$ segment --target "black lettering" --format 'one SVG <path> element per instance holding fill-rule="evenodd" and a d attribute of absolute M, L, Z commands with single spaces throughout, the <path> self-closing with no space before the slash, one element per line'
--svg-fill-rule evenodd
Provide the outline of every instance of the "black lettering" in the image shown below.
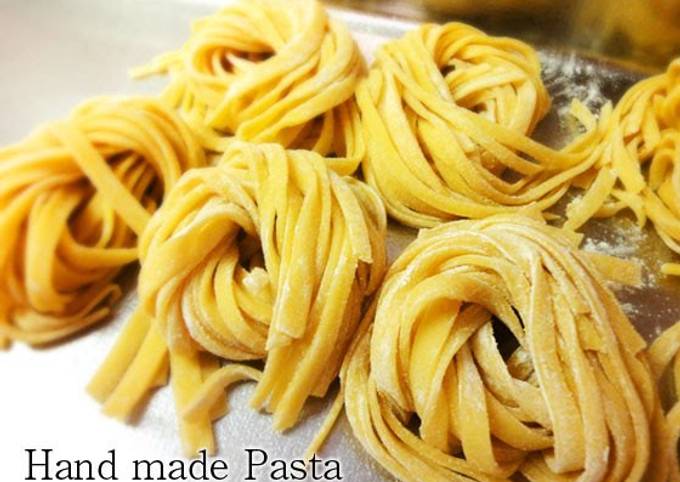
<path fill-rule="evenodd" d="M 264 465 L 268 459 L 268 455 L 264 450 L 260 449 L 245 449 L 248 455 L 248 476 L 243 480 L 252 481 L 256 480 L 253 474 L 253 468 Z M 261 459 L 259 462 L 255 462 L 254 455 L 258 453 L 261 455 Z"/>
<path fill-rule="evenodd" d="M 326 480 L 343 480 L 343 478 L 341 470 L 341 466 L 339 461 L 334 459 L 328 459 L 324 464 L 325 470 L 323 478 Z"/>
<path fill-rule="evenodd" d="M 211 478 L 217 480 L 226 480 L 229 475 L 228 469 L 229 470 L 228 464 L 223 459 L 217 459 L 212 463 L 211 468 Z M 218 472 L 218 470 L 224 473 L 220 475 Z"/>
<path fill-rule="evenodd" d="M 206 464 L 207 453 L 205 449 L 199 451 L 200 456 L 190 462 L 189 467 L 189 473 L 190 477 L 194 480 L 199 480 L 208 481 L 209 479 L 207 475 L 207 462 Z M 195 471 L 196 468 L 199 471 L 198 474 Z"/>
<path fill-rule="evenodd" d="M 134 471 L 134 475 L 133 480 L 144 480 L 148 481 L 157 480 L 161 480 L 165 479 L 164 472 L 164 467 L 163 463 L 159 460 L 147 461 L 149 460 L 133 460 Z M 157 467 L 158 469 L 157 475 L 152 476 L 152 467 Z M 145 469 L 145 472 L 143 472 L 139 469 Z M 142 477 L 140 474 L 146 474 Z"/>
<path fill-rule="evenodd" d="M 72 479 L 71 469 L 71 465 L 69 461 L 65 460 L 57 460 L 55 467 L 57 470 L 55 474 L 56 480 L 67 480 Z"/>
<path fill-rule="evenodd" d="M 321 467 L 320 469 L 321 463 L 321 459 L 318 458 L 316 454 L 313 454 L 312 458 L 308 461 L 311 463 L 312 475 L 312 479 L 315 480 L 321 480 L 322 478 L 321 471 L 320 473 Z M 317 473 L 317 468 L 319 471 L 318 475 Z"/>
<path fill-rule="evenodd" d="M 93 465 L 91 461 L 87 460 L 75 460 L 75 467 L 76 473 L 75 480 L 95 480 L 93 470 Z M 82 469 L 84 466 L 87 470 L 87 476 L 83 475 Z"/>
<path fill-rule="evenodd" d="M 271 464 L 270 479 L 275 481 L 280 480 L 288 480 L 287 475 L 287 466 L 284 460 L 274 459 Z"/>
<path fill-rule="evenodd" d="M 49 454 L 53 451 L 50 449 L 43 449 L 42 451 L 44 455 L 44 462 L 40 462 L 34 461 L 33 456 L 34 452 L 36 452 L 36 449 L 28 449 L 24 450 L 28 453 L 28 461 L 29 465 L 28 476 L 25 480 L 29 481 L 36 480 L 53 480 L 50 475 L 49 470 Z M 39 468 L 43 468 L 43 476 L 38 479 L 34 476 L 33 470 Z"/>
<path fill-rule="evenodd" d="M 99 465 L 98 472 L 99 477 L 103 480 L 119 480 L 116 475 L 116 451 L 111 449 L 108 453 L 110 454 L 110 459 L 102 461 L 103 462 Z M 108 465 L 109 473 L 105 475 L 105 470 Z"/>
<path fill-rule="evenodd" d="M 188 480 L 188 479 L 185 473 L 185 466 L 182 460 L 174 460 L 170 461 L 169 466 L 170 470 L 168 474 L 168 479 L 171 480 Z"/>
<path fill-rule="evenodd" d="M 300 459 L 296 459 L 291 462 L 291 468 L 290 466 L 291 471 L 290 475 L 292 480 L 304 480 L 307 475 L 306 468 L 306 464 L 304 460 Z"/>

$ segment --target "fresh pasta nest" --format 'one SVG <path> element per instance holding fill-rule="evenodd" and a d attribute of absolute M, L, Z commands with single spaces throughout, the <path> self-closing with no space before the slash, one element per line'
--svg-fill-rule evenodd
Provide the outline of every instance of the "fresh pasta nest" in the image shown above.
<path fill-rule="evenodd" d="M 550 101 L 540 76 L 540 64 L 533 49 L 520 41 L 489 36 L 464 24 L 450 23 L 445 25 L 423 25 L 400 39 L 389 42 L 379 49 L 367 79 L 360 84 L 356 95 L 366 139 L 370 139 L 362 166 L 364 178 L 380 192 L 389 214 L 404 224 L 416 227 L 428 227 L 455 218 L 480 218 L 499 213 L 515 211 L 533 203 L 543 211 L 552 206 L 564 195 L 573 179 L 593 165 L 592 133 L 580 137 L 561 151 L 555 151 L 527 137 L 549 109 Z"/>
<path fill-rule="evenodd" d="M 650 360 L 657 380 L 662 388 L 661 395 L 663 400 L 668 407 L 665 417 L 665 425 L 668 431 L 668 442 L 667 447 L 670 463 L 667 469 L 669 482 L 676 482 L 680 480 L 680 452 L 678 452 L 678 443 L 680 439 L 680 320 L 662 333 L 652 344 L 649 351 Z M 661 470 L 667 470 L 662 466 Z M 664 383 L 667 378 L 668 383 Z"/>
<path fill-rule="evenodd" d="M 612 112 L 609 105 L 602 111 L 599 127 L 592 130 L 599 133 L 590 141 L 601 149 L 597 162 L 581 182 L 586 182 L 586 192 L 580 199 L 568 206 L 566 228 L 577 229 L 592 217 L 608 217 L 628 208 L 633 212 L 641 227 L 650 219 L 659 235 L 670 249 L 680 255 L 680 59 L 675 59 L 664 73 L 641 81 L 628 90 Z M 662 271 L 668 274 L 680 275 L 680 263 L 670 263 L 662 266 Z"/>
<path fill-rule="evenodd" d="M 185 170 L 205 164 L 203 152 L 181 120 L 158 101 L 146 98 L 99 98 L 79 106 L 68 119 L 47 124 L 19 143 L 0 150 L 0 278 L 0 342 L 14 339 L 36 344 L 51 342 L 75 333 L 106 317 L 121 292 L 115 279 L 121 268 L 137 259 L 136 238 L 144 229 L 152 212 Z"/>
<path fill-rule="evenodd" d="M 172 80 L 163 97 L 178 108 L 205 147 L 223 153 L 232 137 L 257 143 L 272 142 L 288 147 L 313 150 L 325 156 L 334 155 L 337 168 L 344 174 L 350 174 L 356 169 L 363 154 L 363 139 L 358 123 L 358 113 L 352 97 L 363 68 L 363 61 L 356 45 L 345 26 L 328 18 L 320 3 L 314 0 L 294 0 L 287 2 L 268 0 L 240 0 L 214 14 L 194 23 L 190 37 L 180 50 L 160 56 L 148 66 L 135 71 L 137 76 L 158 73 L 168 73 Z"/>
<path fill-rule="evenodd" d="M 172 384 L 182 445 L 187 456 L 216 451 L 212 423 L 227 412 L 226 390 L 237 381 L 256 381 L 250 406 L 271 413 L 275 430 L 293 428 L 310 397 L 323 397 L 340 374 L 340 393 L 309 451 L 310 456 L 328 435 L 343 406 L 359 443 L 391 474 L 404 482 L 495 481 L 520 478 L 532 481 L 679 481 L 678 441 L 680 437 L 680 323 L 667 330 L 648 350 L 605 282 L 635 283 L 641 277 L 639 265 L 580 250 L 578 229 L 593 217 L 608 217 L 630 208 L 643 226 L 649 217 L 667 246 L 680 254 L 680 59 L 663 74 L 640 82 L 615 107 L 607 104 L 597 118 L 576 100 L 571 111 L 585 131 L 559 151 L 530 138 L 551 107 L 536 51 L 518 40 L 490 36 L 465 24 L 424 25 L 381 47 L 367 76 L 359 49 L 344 25 L 329 19 L 317 0 L 236 0 L 215 14 L 195 22 L 185 44 L 134 71 L 134 76 L 167 75 L 170 81 L 160 98 L 99 98 L 78 107 L 68 119 L 46 125 L 21 142 L 0 151 L 0 347 L 15 339 L 39 345 L 64 338 L 107 317 L 120 295 L 121 268 L 139 259 L 138 305 L 88 387 L 107 415 L 129 420 L 157 386 Z M 387 271 L 386 247 L 387 213 L 405 225 L 424 229 Z M 549 212 L 573 186 L 585 192 L 567 207 L 562 229 L 545 224 L 558 216 Z M 679 264 L 666 264 L 662 271 L 680 275 Z M 365 183 L 351 176 L 361 165 Z M 670 394 L 659 394 L 658 386 L 671 386 Z"/>
<path fill-rule="evenodd" d="M 259 379 L 251 405 L 273 412 L 275 429 L 286 429 L 295 424 L 304 403 L 310 396 L 323 396 L 336 375 L 360 318 L 363 300 L 379 287 L 385 265 L 386 214 L 377 194 L 367 184 L 335 174 L 320 155 L 309 151 L 285 151 L 280 145 L 234 143 L 217 166 L 188 172 L 170 193 L 162 208 L 155 214 L 140 241 L 141 274 L 139 280 L 140 310 L 133 316 L 111 354 L 90 385 L 90 392 L 105 403 L 105 412 L 125 419 L 149 389 L 164 378 L 166 355 L 169 348 L 171 376 L 185 449 L 188 454 L 202 448 L 214 449 L 211 425 L 226 385 L 244 378 Z M 263 372 L 245 365 L 228 365 L 219 369 L 219 358 L 234 361 L 265 359 Z"/>
<path fill-rule="evenodd" d="M 502 215 L 478 221 L 459 221 L 421 232 L 417 240 L 406 249 L 389 270 L 374 310 L 342 369 L 345 408 L 354 432 L 367 451 L 396 477 L 403 481 L 496 480 L 520 473 L 532 481 L 569 480 L 665 480 L 669 472 L 671 450 L 663 423 L 663 415 L 643 343 L 593 263 L 576 249 L 578 237 L 530 218 Z M 619 261 L 594 258 L 600 266 Z"/>

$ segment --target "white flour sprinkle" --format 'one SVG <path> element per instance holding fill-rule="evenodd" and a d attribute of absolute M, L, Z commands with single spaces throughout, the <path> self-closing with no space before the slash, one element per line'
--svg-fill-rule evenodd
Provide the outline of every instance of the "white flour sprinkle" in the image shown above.
<path fill-rule="evenodd" d="M 606 233 L 606 240 L 589 238 L 585 240 L 581 248 L 583 251 L 600 253 L 631 261 L 639 265 L 643 268 L 643 287 L 653 287 L 657 285 L 657 278 L 658 266 L 651 266 L 647 263 L 639 256 L 642 246 L 647 239 L 647 232 L 632 221 L 624 218 L 615 223 Z"/>
<path fill-rule="evenodd" d="M 574 52 L 565 57 L 557 55 L 541 55 L 542 71 L 544 82 L 550 91 L 560 119 L 564 120 L 568 113 L 572 99 L 578 99 L 591 111 L 598 111 L 607 100 L 602 92 L 603 82 L 603 71 L 596 69 L 595 65 L 577 57 Z"/>
<path fill-rule="evenodd" d="M 596 252 L 626 259 L 638 259 L 634 256 L 639 252 L 640 245 L 644 241 L 646 234 L 636 226 L 632 229 L 618 229 L 613 235 L 613 239 L 607 241 L 603 240 L 596 240 L 589 238 L 586 240 L 582 248 L 585 251 Z"/>
<path fill-rule="evenodd" d="M 627 302 L 623 302 L 625 303 L 621 303 L 621 307 L 627 316 L 632 317 L 634 317 L 640 313 L 638 308 L 635 304 Z"/>

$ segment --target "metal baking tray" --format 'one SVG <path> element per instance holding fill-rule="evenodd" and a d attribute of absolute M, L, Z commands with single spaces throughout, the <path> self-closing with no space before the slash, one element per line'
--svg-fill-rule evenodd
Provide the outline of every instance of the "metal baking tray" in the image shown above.
<path fill-rule="evenodd" d="M 212 13 L 223 3 L 215 0 L 128 0 L 117 2 L 98 0 L 0 0 L 0 145 L 20 140 L 39 123 L 64 116 L 80 101 L 99 94 L 158 93 L 165 80 L 134 82 L 127 77 L 127 69 L 144 63 L 157 54 L 180 46 L 189 33 L 189 20 Z M 130 289 L 112 319 L 66 342 L 39 350 L 16 344 L 0 357 L 0 479 L 9 481 L 24 480 L 27 474 L 27 449 L 54 449 L 53 458 L 89 458 L 100 461 L 109 449 L 116 449 L 120 480 L 127 480 L 130 462 L 139 457 L 169 459 L 182 457 L 170 389 L 159 389 L 134 425 L 125 425 L 101 415 L 99 405 L 85 394 L 85 385 L 113 343 L 124 320 L 134 305 L 134 276 L 130 276 Z M 586 248 L 639 260 L 646 270 L 644 288 L 617 288 L 617 293 L 638 330 L 649 340 L 680 317 L 680 282 L 657 275 L 659 264 L 674 257 L 650 228 L 641 231 L 626 217 L 588 224 Z M 554 146 L 562 145 L 575 128 L 566 114 L 566 105 L 575 96 L 595 108 L 607 100 L 615 100 L 644 73 L 634 69 L 568 49 L 540 48 L 546 81 L 555 105 L 535 136 Z M 230 464 L 230 480 L 242 480 L 246 473 L 245 447 L 265 448 L 272 458 L 299 459 L 318 428 L 333 397 L 308 403 L 299 426 L 283 434 L 274 434 L 268 415 L 255 412 L 246 406 L 253 386 L 244 384 L 231 391 L 229 414 L 216 425 L 219 455 Z M 343 417 L 320 455 L 340 460 L 345 481 L 380 481 L 392 479 L 360 447 Z M 331 15 L 348 23 L 368 61 L 377 45 L 416 26 L 415 22 L 332 8 Z M 389 233 L 389 253 L 392 260 L 413 239 L 416 231 L 392 224 Z"/>

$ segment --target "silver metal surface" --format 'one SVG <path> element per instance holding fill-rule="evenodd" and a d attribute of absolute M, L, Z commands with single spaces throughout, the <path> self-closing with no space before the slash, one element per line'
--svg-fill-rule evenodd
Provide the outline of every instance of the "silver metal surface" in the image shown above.
<path fill-rule="evenodd" d="M 188 34 L 190 20 L 213 12 L 222 1 L 164 1 L 0 0 L 0 145 L 19 140 L 40 123 L 66 115 L 79 102 L 94 95 L 158 92 L 164 81 L 132 82 L 127 75 L 128 68 L 142 64 L 158 53 L 180 46 Z M 103 458 L 109 449 L 117 449 L 119 480 L 129 480 L 130 461 L 137 458 L 181 458 L 181 453 L 169 389 L 158 390 L 135 425 L 125 425 L 100 415 L 99 406 L 84 393 L 85 385 L 112 344 L 126 316 L 134 306 L 134 292 L 130 291 L 113 319 L 65 343 L 43 349 L 32 349 L 17 343 L 0 358 L 0 481 L 22 481 L 27 474 L 26 448 L 54 448 L 54 458 Z M 588 230 L 592 237 L 587 247 L 641 259 L 649 274 L 646 288 L 618 290 L 633 320 L 649 340 L 662 328 L 680 317 L 680 291 L 678 284 L 653 276 L 659 260 L 672 258 L 652 231 L 638 232 L 625 220 L 593 224 Z M 269 416 L 252 411 L 247 405 L 252 386 L 242 384 L 230 396 L 231 412 L 216 425 L 220 455 L 232 468 L 229 480 L 242 480 L 246 471 L 244 447 L 259 447 L 268 450 L 272 458 L 292 459 L 300 457 L 319 426 L 332 397 L 308 404 L 301 425 L 284 434 L 273 434 Z M 563 108 L 573 95 L 596 107 L 606 98 L 616 98 L 639 76 L 607 62 L 591 60 L 560 51 L 542 50 L 546 80 L 555 99 L 555 107 L 536 135 L 556 146 L 573 133 Z M 340 459 L 345 481 L 379 481 L 391 479 L 362 451 L 343 418 L 320 455 Z M 396 37 L 414 25 L 409 22 L 335 10 L 333 14 L 349 24 L 367 57 L 385 38 Z M 414 231 L 394 225 L 390 228 L 389 251 L 393 259 L 414 236 Z"/>
<path fill-rule="evenodd" d="M 464 21 L 496 35 L 508 35 L 540 45 L 581 49 L 585 52 L 616 58 L 655 70 L 664 68 L 672 58 L 680 55 L 680 0 L 332 0 L 327 0 L 333 5 L 391 17 L 422 21 L 444 22 L 453 20 Z"/>

